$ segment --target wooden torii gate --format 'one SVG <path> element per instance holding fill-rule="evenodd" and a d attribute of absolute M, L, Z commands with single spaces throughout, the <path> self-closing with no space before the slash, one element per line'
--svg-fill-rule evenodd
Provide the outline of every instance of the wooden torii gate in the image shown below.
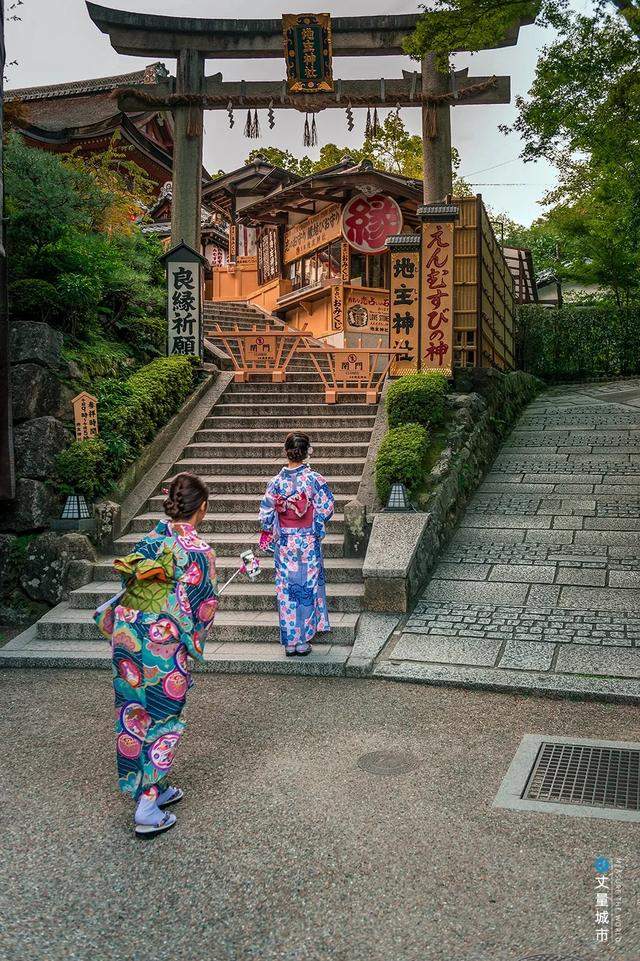
<path fill-rule="evenodd" d="M 467 70 L 444 74 L 436 69 L 436 54 L 428 53 L 422 59 L 421 72 L 403 72 L 402 78 L 373 80 L 335 80 L 332 92 L 288 93 L 285 80 L 223 82 L 221 73 L 205 77 L 205 60 L 284 58 L 282 24 L 278 19 L 235 20 L 161 16 L 120 11 L 87 2 L 90 17 L 119 53 L 135 56 L 177 58 L 176 77 L 151 85 L 119 91 L 119 109 L 131 111 L 153 107 L 173 111 L 175 130 L 172 213 L 172 245 L 184 240 L 189 246 L 199 249 L 203 119 L 203 109 L 219 110 L 256 108 L 295 109 L 304 112 L 317 112 L 327 108 L 364 107 L 422 107 L 425 204 L 443 200 L 452 188 L 450 110 L 451 105 L 508 103 L 510 99 L 510 77 L 469 77 Z M 403 40 L 415 30 L 420 14 L 361 17 L 336 17 L 331 20 L 333 57 L 404 55 Z M 516 45 L 520 26 L 534 21 L 520 18 L 510 27 L 496 47 Z"/>

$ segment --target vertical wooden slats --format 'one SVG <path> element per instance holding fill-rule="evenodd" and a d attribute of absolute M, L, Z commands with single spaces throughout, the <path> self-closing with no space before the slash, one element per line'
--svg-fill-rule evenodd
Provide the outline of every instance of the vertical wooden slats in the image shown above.
<path fill-rule="evenodd" d="M 497 367 L 501 369 L 512 369 L 515 364 L 513 331 L 514 327 L 515 302 L 512 276 L 495 235 L 480 195 L 454 198 L 461 210 L 454 231 L 454 293 L 453 297 L 454 335 L 454 366 Z"/>

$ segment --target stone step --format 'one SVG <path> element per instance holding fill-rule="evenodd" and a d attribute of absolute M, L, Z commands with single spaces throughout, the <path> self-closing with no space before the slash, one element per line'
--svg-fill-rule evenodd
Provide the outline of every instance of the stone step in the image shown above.
<path fill-rule="evenodd" d="M 231 492 L 218 493 L 210 499 L 208 506 L 208 514 L 214 515 L 237 512 L 241 513 L 257 513 L 263 491 L 257 494 L 246 494 Z M 150 497 L 147 504 L 148 511 L 162 513 L 165 496 L 161 494 Z M 347 502 L 353 499 L 354 493 L 334 493 L 336 510 L 341 510 Z"/>
<path fill-rule="evenodd" d="M 205 459 L 209 458 L 218 459 L 222 458 L 232 461 L 258 458 L 271 460 L 279 458 L 283 459 L 283 449 L 282 442 L 269 444 L 249 443 L 204 443 L 197 440 L 185 447 L 182 454 L 182 459 Z M 321 461 L 331 458 L 355 458 L 366 459 L 368 451 L 368 443 L 354 443 L 337 441 L 326 443 L 318 442 L 312 441 L 313 449 L 313 460 Z"/>
<path fill-rule="evenodd" d="M 342 415 L 337 407 L 335 414 L 296 417 L 293 425 L 291 417 L 275 416 L 269 414 L 257 415 L 254 408 L 253 416 L 244 416 L 240 422 L 237 416 L 227 416 L 223 413 L 218 412 L 215 416 L 208 416 L 203 423 L 204 429 L 232 430 L 237 432 L 253 429 L 275 430 L 284 431 L 285 435 L 291 430 L 293 426 L 297 429 L 311 433 L 314 429 L 323 428 L 330 429 L 346 427 L 358 427 L 372 429 L 376 418 L 372 414 L 354 415 Z"/>
<path fill-rule="evenodd" d="M 266 579 L 261 582 L 240 581 L 240 577 L 225 590 L 220 599 L 220 610 L 230 612 L 266 612 L 276 610 L 276 597 L 274 583 Z M 361 609 L 365 585 L 361 583 L 328 583 L 326 587 L 329 611 L 357 613 Z M 112 581 L 92 583 L 71 592 L 69 600 L 70 609 L 94 611 L 98 605 L 103 603 L 113 596 L 117 588 Z"/>
<path fill-rule="evenodd" d="M 363 559 L 359 558 L 325 557 L 324 562 L 325 576 L 327 583 L 361 583 Z M 120 581 L 120 575 L 112 568 L 114 558 L 101 557 L 94 566 L 94 577 L 95 581 L 111 582 L 111 594 L 115 593 L 116 588 Z M 216 556 L 216 568 L 219 580 L 224 583 L 237 569 L 240 562 L 238 556 Z M 259 556 L 260 568 L 264 571 L 263 579 L 268 580 L 273 578 L 274 560 L 273 556 Z"/>
<path fill-rule="evenodd" d="M 239 556 L 241 552 L 248 549 L 257 550 L 258 540 L 257 532 L 220 532 L 214 534 L 202 531 L 202 537 L 206 542 L 212 545 L 217 554 L 232 555 Z M 342 534 L 328 532 L 322 543 L 323 554 L 325 558 L 343 559 L 344 539 Z M 133 551 L 136 545 L 141 539 L 141 534 L 137 532 L 130 532 L 117 539 L 114 545 L 115 550 L 119 557 Z M 148 529 L 145 534 L 152 528 L 150 524 Z"/>
<path fill-rule="evenodd" d="M 225 493 L 251 494 L 259 497 L 265 490 L 268 483 L 274 475 L 255 476 L 249 475 L 228 475 L 200 475 L 212 494 Z M 360 481 L 360 476 L 352 475 L 324 477 L 334 493 L 349 494 L 352 498 L 357 492 Z M 158 488 L 154 497 L 160 498 L 160 507 L 166 495 L 161 495 L 162 488 L 167 486 L 166 479 Z"/>
<path fill-rule="evenodd" d="M 253 533 L 257 537 L 260 530 L 256 508 L 256 512 L 248 513 L 230 513 L 207 514 L 199 526 L 199 530 L 203 533 Z M 165 514 L 157 512 L 148 512 L 137 516 L 132 521 L 129 527 L 130 532 L 148 533 L 160 520 L 166 520 Z M 344 528 L 344 519 L 342 514 L 336 512 L 330 522 L 332 531 L 336 533 L 342 533 Z"/>
<path fill-rule="evenodd" d="M 280 636 L 277 611 L 236 612 L 220 610 L 210 631 L 207 646 L 211 648 L 215 643 L 279 643 Z M 92 618 L 92 610 L 72 609 L 66 601 L 44 615 L 36 625 L 36 639 L 42 641 L 74 642 L 79 641 L 104 641 L 105 648 L 108 652 L 108 643 L 99 632 Z M 359 613 L 337 612 L 331 616 L 331 630 L 328 634 L 318 635 L 314 644 L 353 644 Z"/>
<path fill-rule="evenodd" d="M 312 384 L 317 385 L 322 383 L 318 376 L 317 372 L 309 370 L 297 371 L 293 372 L 287 369 L 286 380 L 283 384 L 278 384 L 274 385 L 272 375 L 268 373 L 252 373 L 250 379 L 242 383 L 233 381 L 228 389 L 232 389 L 237 386 L 241 389 L 245 389 L 256 386 L 260 387 L 275 386 L 279 389 L 289 385 L 293 386 L 308 385 Z"/>
<path fill-rule="evenodd" d="M 284 465 L 282 458 L 274 459 L 235 459 L 231 461 L 227 458 L 183 458 L 176 463 L 172 469 L 170 477 L 179 472 L 186 471 L 206 475 L 225 475 L 232 471 L 248 475 L 275 476 Z M 333 475 L 350 475 L 355 471 L 363 471 L 365 462 L 365 458 L 329 458 L 317 459 L 313 458 L 312 465 L 314 469 L 324 476 Z"/>
<path fill-rule="evenodd" d="M 329 405 L 322 403 L 306 403 L 302 404 L 290 403 L 275 404 L 269 404 L 269 416 L 287 418 L 290 424 L 292 418 L 320 416 L 331 416 L 332 411 L 339 412 L 339 416 L 368 414 L 373 418 L 376 413 L 376 407 L 372 405 L 344 403 L 337 405 Z M 223 417 L 252 418 L 257 415 L 256 405 L 231 402 L 222 404 L 216 404 L 212 409 L 210 416 L 214 418 Z"/>
<path fill-rule="evenodd" d="M 199 673 L 224 673 L 281 674 L 303 676 L 343 676 L 353 647 L 337 637 L 338 643 L 334 642 L 333 632 L 328 643 L 314 645 L 312 653 L 305 657 L 286 658 L 281 644 L 253 642 L 238 643 L 230 642 L 220 643 L 215 634 L 207 644 L 204 653 L 205 661 L 194 669 Z M 12 641 L 4 648 L 0 648 L 0 667 L 87 669 L 100 669 L 111 671 L 112 664 L 110 650 L 104 640 L 79 640 L 73 641 L 39 640 L 30 638 L 28 642 L 17 638 L 15 647 Z"/>
<path fill-rule="evenodd" d="M 265 444 L 270 443 L 279 444 L 281 450 L 287 432 L 272 429 L 266 430 L 261 428 L 243 429 L 240 434 L 237 430 L 223 430 L 211 428 L 205 428 L 197 431 L 193 438 L 195 443 L 222 443 L 233 444 L 239 440 L 247 443 L 252 441 Z M 336 440 L 358 444 L 364 443 L 369 444 L 371 435 L 371 428 L 343 428 L 324 427 L 314 429 L 312 441 L 316 450 L 318 444 L 332 440 Z"/>
<path fill-rule="evenodd" d="M 291 394 L 282 391 L 272 390 L 266 391 L 262 388 L 268 385 L 255 385 L 247 390 L 226 392 L 219 400 L 218 405 L 225 407 L 232 405 L 248 405 L 254 408 L 254 413 L 260 410 L 262 406 L 269 407 L 285 403 L 289 406 L 295 406 L 320 405 L 330 410 L 334 409 L 334 405 L 326 405 L 324 398 L 324 388 L 319 382 L 321 389 L 313 392 L 304 389 Z M 356 394 L 341 395 L 340 406 L 361 406 L 360 396 Z M 293 385 L 298 387 L 306 385 Z"/>
<path fill-rule="evenodd" d="M 318 377 L 311 379 L 311 375 L 300 375 L 309 379 L 305 382 L 294 381 L 281 383 L 275 383 L 271 381 L 264 383 L 255 383 L 251 381 L 243 383 L 232 382 L 227 388 L 222 399 L 231 397 L 236 398 L 241 398 L 245 396 L 271 399 L 285 396 L 298 402 L 300 398 L 312 397 L 317 400 L 317 395 L 322 395 L 324 391 L 324 386 Z"/>

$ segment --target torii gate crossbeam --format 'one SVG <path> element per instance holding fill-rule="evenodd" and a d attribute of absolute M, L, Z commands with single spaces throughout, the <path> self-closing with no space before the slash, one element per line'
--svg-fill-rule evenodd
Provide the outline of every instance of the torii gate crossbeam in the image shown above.
<path fill-rule="evenodd" d="M 184 242 L 199 249 L 203 109 L 224 109 L 230 101 L 234 107 L 270 105 L 307 111 L 345 107 L 351 98 L 353 106 L 422 106 L 424 195 L 425 204 L 443 199 L 451 190 L 451 157 L 450 106 L 461 103 L 509 103 L 509 77 L 467 77 L 465 70 L 452 75 L 437 71 L 434 53 L 423 56 L 420 74 L 405 73 L 402 80 L 336 81 L 335 91 L 309 94 L 283 94 L 282 82 L 223 83 L 220 74 L 205 78 L 204 65 L 207 59 L 283 58 L 282 24 L 279 19 L 237 20 L 172 17 L 119 11 L 87 2 L 90 17 L 119 53 L 147 57 L 176 57 L 177 64 L 175 81 L 121 91 L 119 102 L 122 109 L 137 109 L 144 103 L 173 111 L 175 128 L 172 217 L 172 243 Z M 331 18 L 333 57 L 403 55 L 403 41 L 412 33 L 420 17 L 418 14 Z M 522 18 L 509 27 L 495 47 L 515 45 L 520 26 L 533 20 Z"/>

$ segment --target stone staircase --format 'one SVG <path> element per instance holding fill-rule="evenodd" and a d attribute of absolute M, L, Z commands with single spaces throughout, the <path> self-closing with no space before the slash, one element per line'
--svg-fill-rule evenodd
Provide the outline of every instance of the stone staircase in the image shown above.
<path fill-rule="evenodd" d="M 206 650 L 209 668 L 228 671 L 259 670 L 303 671 L 307 673 L 342 673 L 353 643 L 363 601 L 362 560 L 344 557 L 344 505 L 356 495 L 365 463 L 377 407 L 347 399 L 336 405 L 325 405 L 322 380 L 308 358 L 302 355 L 293 358 L 286 384 L 272 384 L 269 375 L 259 375 L 248 383 L 231 383 L 192 436 L 185 436 L 183 452 L 166 476 L 185 470 L 200 474 L 212 492 L 208 512 L 200 531 L 215 546 L 221 583 L 237 568 L 241 550 L 256 546 L 259 533 L 257 509 L 267 482 L 284 464 L 282 444 L 286 432 L 296 427 L 312 435 L 314 451 L 312 466 L 326 477 L 335 495 L 336 509 L 324 542 L 328 601 L 332 624 L 331 634 L 320 636 L 313 655 L 305 659 L 284 659 L 280 646 L 273 576 L 273 557 L 260 558 L 264 575 L 254 584 L 239 576 L 224 594 Z M 111 557 L 101 557 L 95 567 L 95 581 L 71 593 L 70 599 L 46 614 L 33 628 L 28 644 L 33 660 L 88 664 L 108 661 L 108 652 L 91 619 L 93 609 L 118 590 Z M 239 324 L 266 330 L 272 325 L 266 314 L 241 304 L 208 304 L 205 309 L 205 336 L 213 338 L 212 323 Z M 161 483 L 115 544 L 116 554 L 131 552 L 136 542 L 163 517 Z"/>

